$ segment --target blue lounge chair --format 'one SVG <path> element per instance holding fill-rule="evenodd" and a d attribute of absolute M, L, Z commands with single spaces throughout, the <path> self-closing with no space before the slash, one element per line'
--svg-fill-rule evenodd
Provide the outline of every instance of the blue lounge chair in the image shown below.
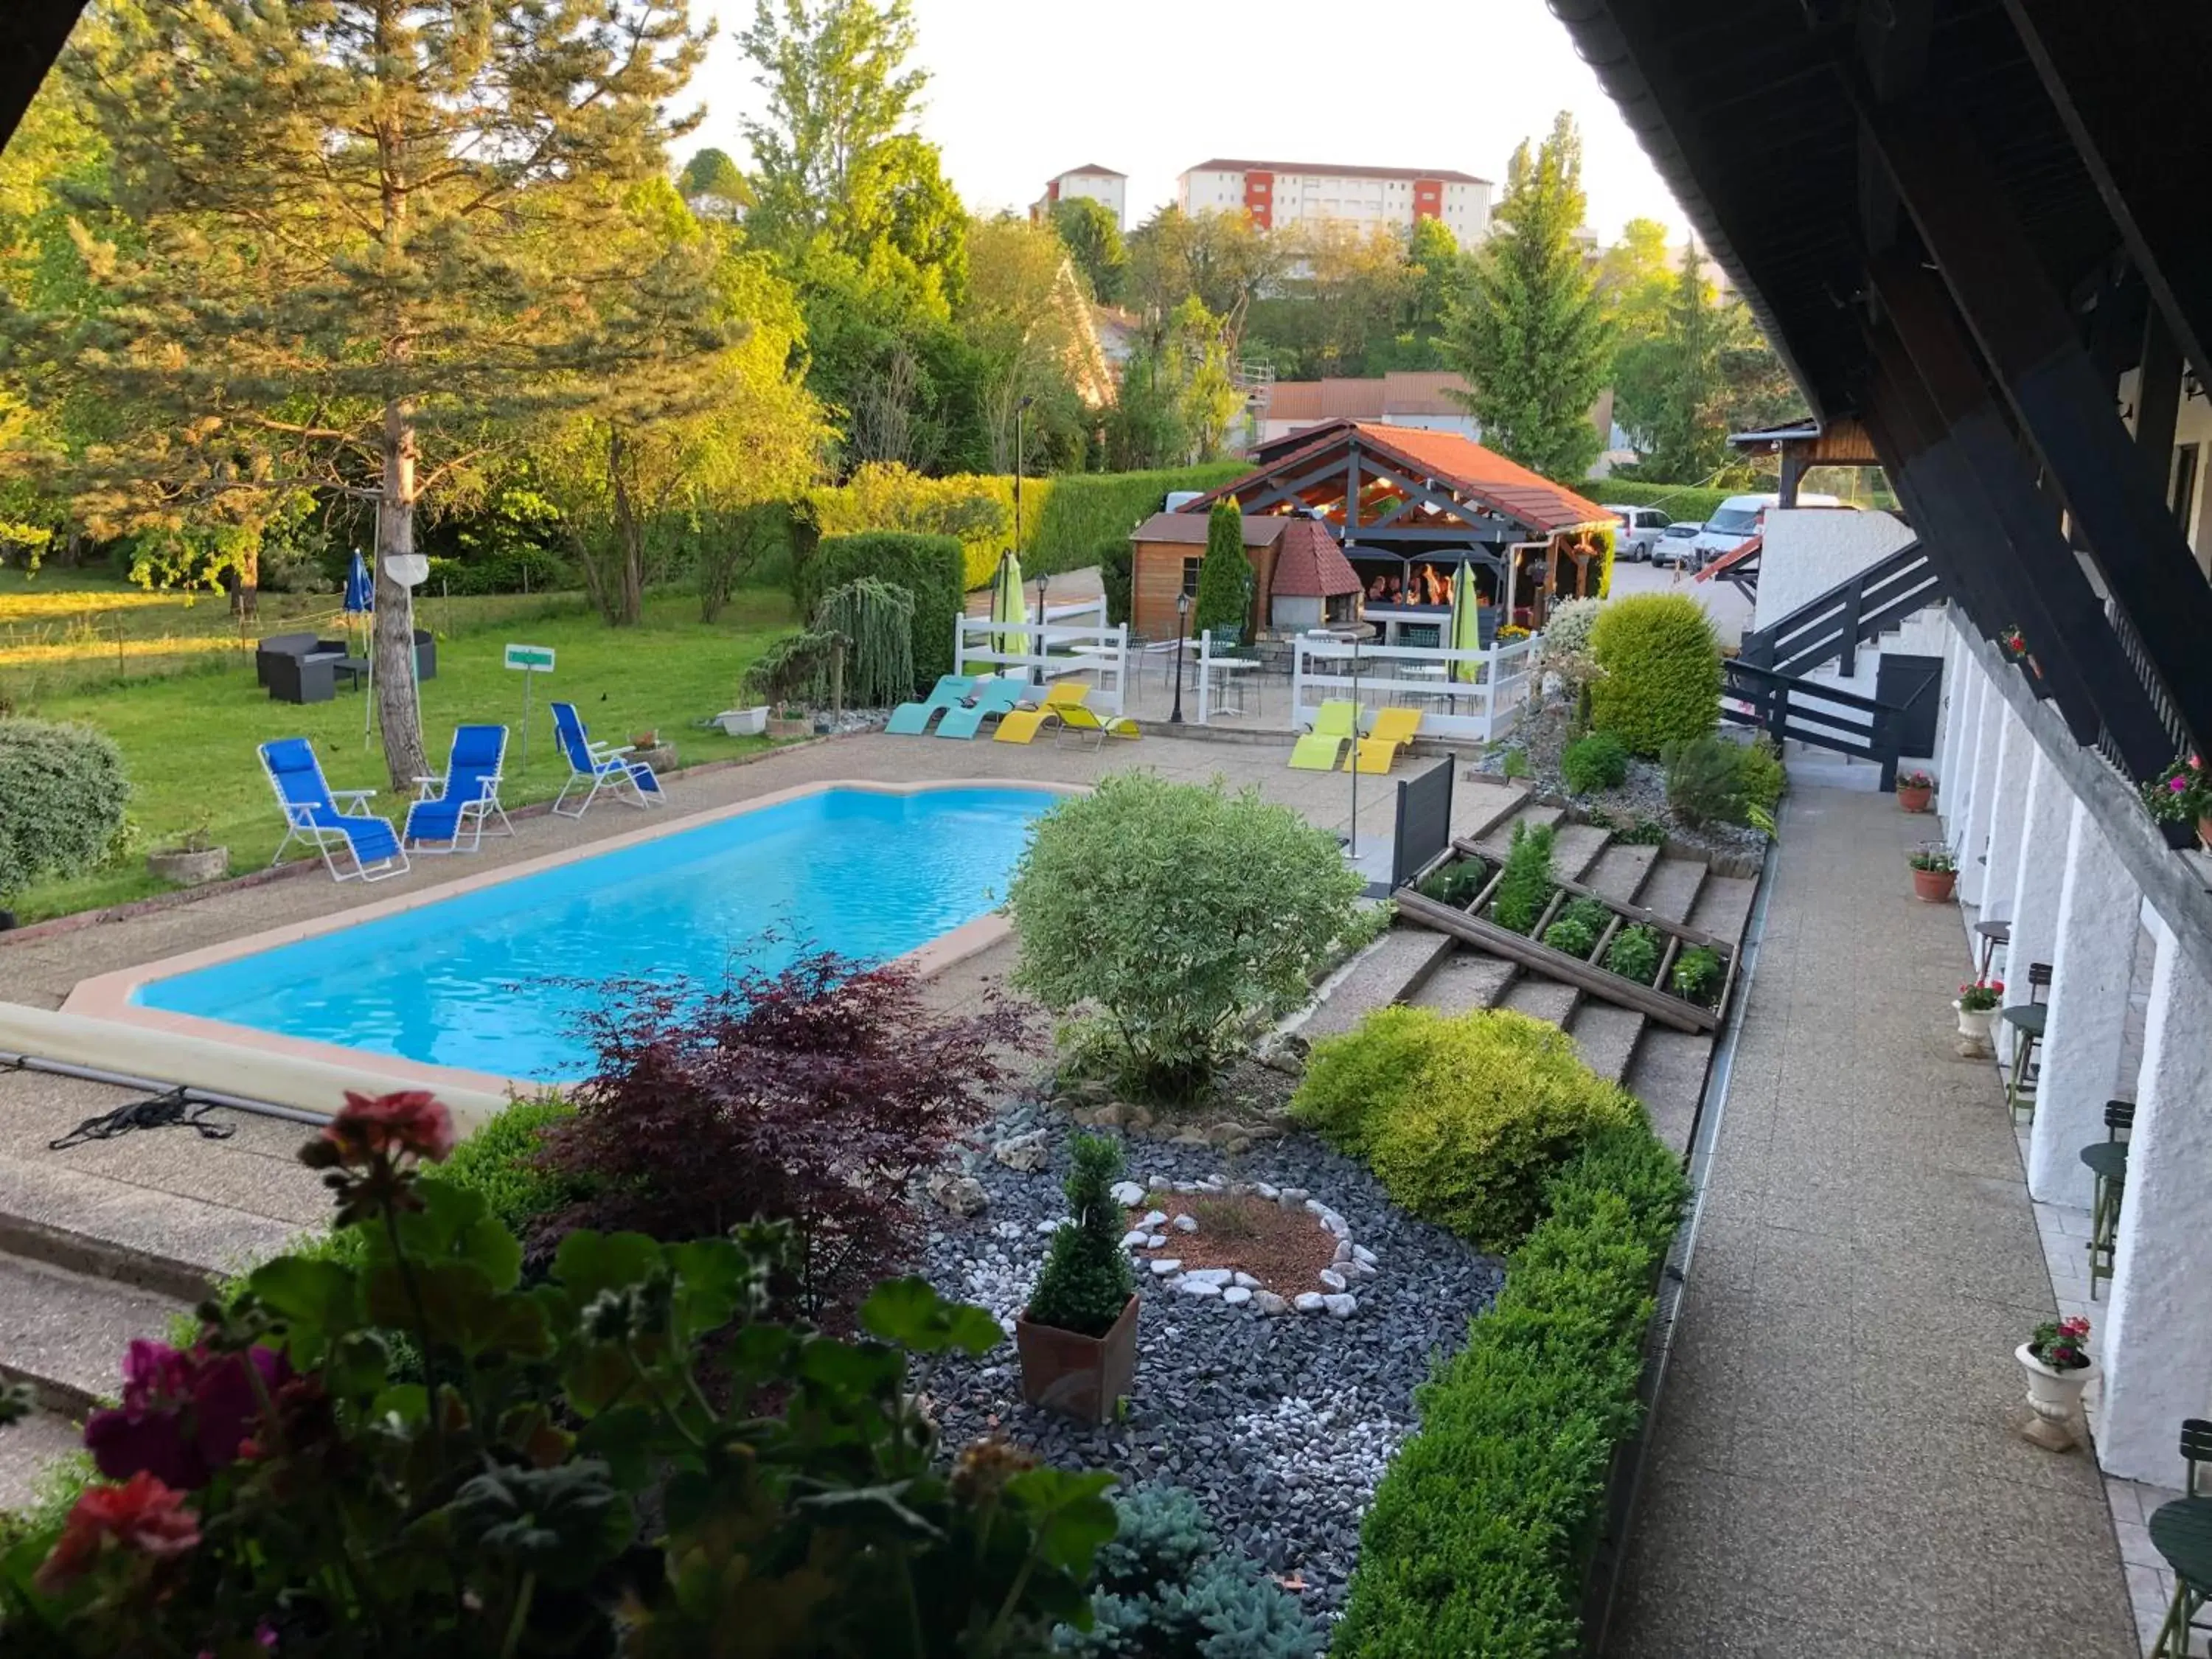
<path fill-rule="evenodd" d="M 261 744 L 258 752 L 285 817 L 289 832 L 270 862 L 273 868 L 295 839 L 313 844 L 335 880 L 375 880 L 407 872 L 408 857 L 388 821 L 370 813 L 366 804 L 375 790 L 330 790 L 311 744 L 305 738 L 285 738 Z M 351 868 L 343 867 L 335 854 L 343 848 Z M 342 811 L 339 801 L 351 803 Z"/>
<path fill-rule="evenodd" d="M 550 704 L 559 744 L 572 769 L 551 809 L 558 815 L 581 817 L 603 788 L 641 808 L 666 803 L 656 775 L 644 763 L 629 760 L 630 746 L 593 745 L 573 703 L 556 702 Z M 588 784 L 577 806 L 570 810 L 563 805 L 573 789 Z"/>
<path fill-rule="evenodd" d="M 922 700 L 903 703 L 893 711 L 885 728 L 888 734 L 923 735 L 934 716 L 955 708 L 971 695 L 978 682 L 975 677 L 956 675 L 941 676 L 929 695 Z"/>
<path fill-rule="evenodd" d="M 456 728 L 445 777 L 416 777 L 420 798 L 409 807 L 402 842 L 424 854 L 478 850 L 488 824 L 497 820 L 492 833 L 513 836 L 514 830 L 498 799 L 508 732 L 502 725 L 465 725 Z"/>
<path fill-rule="evenodd" d="M 1024 680 L 1008 678 L 996 678 L 979 682 L 970 700 L 949 710 L 937 726 L 936 737 L 972 740 L 986 717 L 1000 717 L 1014 710 L 1031 690 Z"/>

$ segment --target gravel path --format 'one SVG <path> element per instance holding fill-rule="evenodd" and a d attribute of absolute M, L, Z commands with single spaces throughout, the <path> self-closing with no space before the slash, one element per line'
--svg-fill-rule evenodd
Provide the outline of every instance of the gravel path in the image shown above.
<path fill-rule="evenodd" d="M 1309 1610 L 1324 1617 L 1338 1613 L 1356 1552 L 1360 1519 L 1382 1469 L 1414 1421 L 1411 1395 L 1437 1356 L 1463 1345 L 1468 1317 L 1490 1304 L 1503 1279 L 1502 1266 L 1441 1231 L 1401 1215 L 1364 1169 L 1299 1134 L 1238 1156 L 1142 1139 L 1126 1141 L 1131 1178 L 1194 1181 L 1210 1176 L 1304 1188 L 1343 1215 L 1354 1238 L 1376 1255 L 1380 1275 L 1357 1284 L 1358 1310 L 1346 1320 L 1320 1314 L 1269 1316 L 1172 1291 L 1140 1269 L 1139 1362 L 1126 1419 L 1094 1426 L 1025 1407 L 1011 1342 L 982 1361 L 951 1364 L 927 1382 L 948 1444 L 996 1431 L 1060 1465 L 1109 1467 L 1133 1480 L 1165 1481 L 1193 1490 L 1222 1532 L 1272 1573 L 1303 1576 Z M 1010 1107 L 988 1134 L 995 1142 L 1043 1127 L 1053 1153 L 1044 1170 L 1023 1175 L 978 1153 L 968 1168 L 990 1196 L 987 1210 L 966 1221 L 933 1207 L 925 1271 L 944 1292 L 984 1304 L 1008 1324 L 1024 1304 L 1047 1249 L 1042 1224 L 1062 1218 L 1066 1125 L 1052 1108 L 1024 1103 Z"/>

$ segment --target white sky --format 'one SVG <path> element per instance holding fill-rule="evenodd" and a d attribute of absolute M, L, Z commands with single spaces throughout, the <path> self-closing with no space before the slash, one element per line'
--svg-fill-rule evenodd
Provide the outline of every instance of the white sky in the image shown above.
<path fill-rule="evenodd" d="M 1176 174 L 1210 156 L 1453 168 L 1501 183 L 1515 145 L 1547 131 L 1559 109 L 1572 111 L 1583 134 L 1589 225 L 1607 243 L 1631 216 L 1659 217 L 1681 238 L 1687 222 L 1543 0 L 1405 0 L 1386 6 L 1316 0 L 915 0 L 919 63 L 931 76 L 921 131 L 941 146 L 950 177 L 972 211 L 1027 206 L 1054 173 L 1091 162 L 1127 173 L 1129 228 L 1174 198 Z M 751 17 L 752 0 L 690 0 L 694 18 L 722 25 L 690 92 L 708 106 L 704 124 L 678 151 L 713 144 L 749 164 L 738 120 L 761 100 L 729 34 Z"/>

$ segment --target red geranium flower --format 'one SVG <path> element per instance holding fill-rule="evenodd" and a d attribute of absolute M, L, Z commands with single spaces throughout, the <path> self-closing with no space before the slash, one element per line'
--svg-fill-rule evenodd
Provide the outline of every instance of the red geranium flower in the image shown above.
<path fill-rule="evenodd" d="M 428 1091 L 404 1091 L 374 1097 L 348 1091 L 345 1107 L 323 1130 L 323 1138 L 338 1149 L 343 1161 L 352 1165 L 377 1157 L 410 1154 L 428 1162 L 441 1162 L 452 1152 L 456 1139 L 449 1109 Z"/>
<path fill-rule="evenodd" d="M 88 1487 L 77 1499 L 52 1552 L 40 1568 L 33 1583 L 43 1594 L 56 1594 L 91 1568 L 106 1540 L 112 1537 L 121 1547 L 157 1559 L 174 1558 L 196 1547 L 201 1539 L 195 1514 L 186 1506 L 185 1496 L 143 1470 L 124 1485 Z"/>

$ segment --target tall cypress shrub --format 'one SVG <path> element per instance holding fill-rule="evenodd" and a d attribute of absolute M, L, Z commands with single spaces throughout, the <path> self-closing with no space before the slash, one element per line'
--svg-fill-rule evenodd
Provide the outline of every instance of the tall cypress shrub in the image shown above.
<path fill-rule="evenodd" d="M 1243 629 L 1249 616 L 1254 575 L 1243 544 L 1241 511 L 1232 498 L 1216 502 L 1209 515 L 1206 553 L 1201 565 L 1190 631 L 1194 640 L 1210 629 Z"/>

